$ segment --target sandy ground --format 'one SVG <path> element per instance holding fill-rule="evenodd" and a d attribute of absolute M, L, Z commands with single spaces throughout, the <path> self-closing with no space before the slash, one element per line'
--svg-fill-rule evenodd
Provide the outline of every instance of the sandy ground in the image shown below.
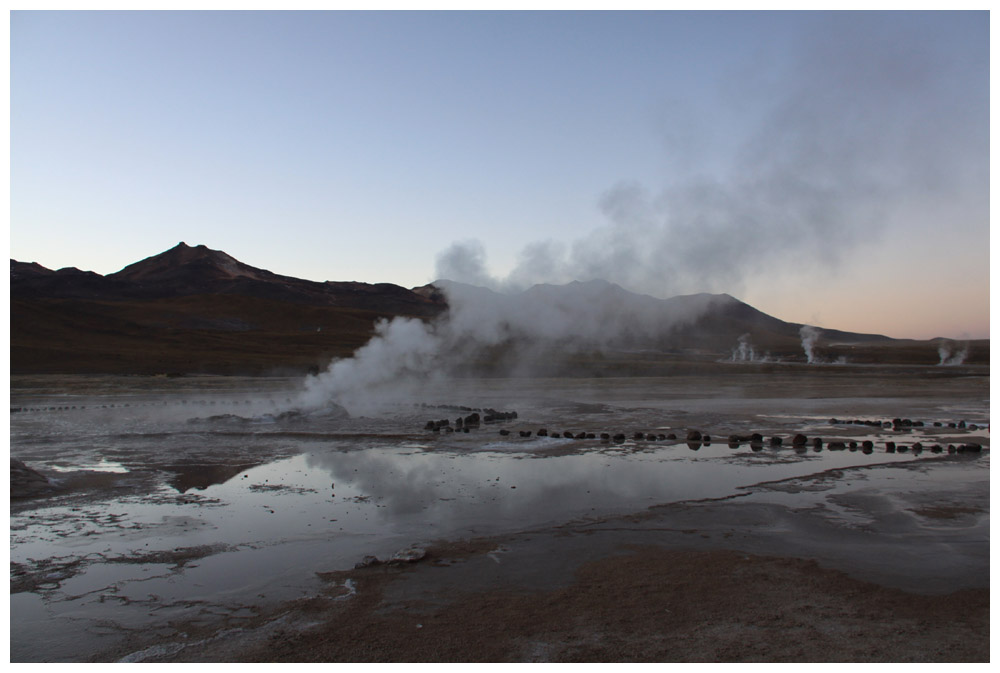
<path fill-rule="evenodd" d="M 724 496 L 656 504 L 623 514 L 585 516 L 553 525 L 525 525 L 516 532 L 431 541 L 418 562 L 354 568 L 333 564 L 319 575 L 321 589 L 309 598 L 256 604 L 237 615 L 222 613 L 170 619 L 167 628 L 130 630 L 112 644 L 78 659 L 91 661 L 390 662 L 479 661 L 486 662 L 585 661 L 736 662 L 989 662 L 989 433 L 945 428 L 926 430 L 935 442 L 977 441 L 985 447 L 981 453 L 925 453 L 917 459 L 892 462 L 882 446 L 855 468 L 823 469 L 809 475 L 760 482 Z M 558 419 L 572 419 L 576 429 L 599 430 L 613 422 L 624 428 L 645 417 L 681 417 L 686 425 L 710 430 L 718 437 L 754 429 L 790 435 L 815 416 L 944 418 L 966 407 L 988 410 L 988 377 L 942 376 L 936 371 L 932 388 L 911 376 L 805 378 L 735 385 L 709 380 L 674 381 L 669 393 L 651 397 L 647 388 L 621 394 L 606 407 L 607 381 L 535 383 L 535 392 L 562 399 L 539 417 L 551 426 Z M 222 554 L 226 546 L 204 546 L 104 558 L 106 565 L 175 562 L 177 571 Z M 117 475 L 101 475 L 109 484 L 88 485 L 94 504 L 123 483 Z M 12 593 L 37 591 L 31 576 L 18 575 L 12 565 Z M 47 458 L 45 440 L 24 445 L 22 458 Z M 869 430 L 842 424 L 836 431 L 846 438 Z M 16 507 L 26 517 L 43 501 L 22 501 Z M 129 489 L 147 489 L 148 477 L 131 477 Z M 773 426 L 760 428 L 760 410 L 767 410 Z M 739 454 L 749 460 L 758 457 L 743 446 Z M 44 660 L 44 644 L 38 643 L 35 656 Z M 786 447 L 787 460 L 803 460 Z M 150 616 L 163 607 L 150 602 Z"/>

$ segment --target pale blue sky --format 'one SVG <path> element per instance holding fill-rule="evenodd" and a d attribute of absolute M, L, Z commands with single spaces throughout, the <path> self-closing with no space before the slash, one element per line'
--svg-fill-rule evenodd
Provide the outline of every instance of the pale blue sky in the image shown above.
<path fill-rule="evenodd" d="M 251 265 L 306 279 L 391 282 L 410 287 L 435 279 L 437 258 L 455 242 L 476 242 L 486 254 L 483 273 L 501 281 L 556 282 L 600 276 L 657 297 L 699 291 L 728 292 L 781 319 L 903 337 L 988 336 L 989 21 L 987 13 L 935 14 L 708 13 L 14 12 L 11 17 L 11 257 L 52 267 L 74 266 L 107 274 L 183 241 L 222 250 Z M 533 266 L 522 261 L 522 250 L 531 243 L 547 251 Z"/>

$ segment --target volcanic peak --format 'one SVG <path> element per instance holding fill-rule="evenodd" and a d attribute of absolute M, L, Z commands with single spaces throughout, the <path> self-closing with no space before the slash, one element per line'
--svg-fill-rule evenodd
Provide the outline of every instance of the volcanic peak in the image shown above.
<path fill-rule="evenodd" d="M 275 275 L 270 272 L 250 266 L 239 261 L 222 251 L 210 249 L 204 245 L 190 246 L 181 241 L 177 246 L 157 255 L 152 256 L 132 264 L 113 274 L 109 274 L 108 278 L 136 282 L 164 281 L 198 277 L 215 280 L 224 279 L 247 278 L 258 280 L 272 279 Z"/>

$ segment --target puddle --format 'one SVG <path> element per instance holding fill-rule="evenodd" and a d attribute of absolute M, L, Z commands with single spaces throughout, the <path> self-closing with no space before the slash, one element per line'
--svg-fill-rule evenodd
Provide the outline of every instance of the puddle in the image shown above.
<path fill-rule="evenodd" d="M 74 660 L 133 629 L 206 615 L 239 620 L 256 604 L 315 595 L 321 585 L 315 573 L 348 569 L 368 555 L 385 558 L 410 544 L 552 527 L 568 522 L 636 512 L 658 504 L 741 495 L 751 486 L 856 466 L 930 461 L 925 479 L 934 480 L 932 445 L 951 440 L 989 442 L 988 429 L 909 428 L 905 434 L 886 427 L 828 424 L 832 413 L 843 414 L 843 400 L 823 411 L 813 399 L 795 415 L 795 401 L 700 400 L 682 413 L 672 413 L 677 393 L 664 403 L 652 382 L 608 383 L 606 387 L 542 380 L 533 386 L 521 381 L 514 395 L 508 385 L 485 382 L 458 399 L 473 407 L 524 408 L 519 419 L 462 432 L 426 432 L 423 424 L 441 412 L 413 406 L 380 417 L 345 419 L 335 414 L 287 415 L 279 404 L 288 397 L 273 380 L 266 394 L 254 389 L 255 380 L 243 380 L 210 392 L 163 383 L 169 390 L 141 390 L 121 384 L 97 395 L 83 387 L 57 401 L 37 393 L 12 402 L 11 454 L 67 485 L 42 499 L 12 501 L 10 543 L 12 570 L 12 660 Z M 988 422 L 988 400 L 961 405 L 952 400 L 927 420 L 962 419 L 984 425 Z M 822 488 L 813 483 L 767 490 L 768 497 L 805 507 L 820 502 Z M 755 431 L 783 436 L 783 447 L 728 445 L 727 435 Z M 635 439 L 635 432 L 684 437 L 689 426 L 714 435 L 710 443 Z M 792 431 L 824 438 L 823 449 L 789 447 Z M 885 452 L 885 442 L 924 443 L 924 453 Z M 864 523 L 846 501 L 830 514 L 857 526 Z M 594 440 L 536 435 L 542 426 L 551 432 L 594 433 Z M 953 488 L 961 473 L 942 470 L 943 483 Z M 988 473 L 988 451 L 969 459 Z M 604 432 L 627 434 L 621 443 L 600 441 Z M 111 480 L 71 481 L 93 471 Z M 490 557 L 500 565 L 506 550 L 498 549 Z M 843 450 L 829 450 L 829 441 L 844 441 Z M 52 637 L 65 625 L 73 637 Z M 868 454 L 860 446 L 866 439 L 875 444 Z M 345 600 L 356 590 L 345 585 Z"/>

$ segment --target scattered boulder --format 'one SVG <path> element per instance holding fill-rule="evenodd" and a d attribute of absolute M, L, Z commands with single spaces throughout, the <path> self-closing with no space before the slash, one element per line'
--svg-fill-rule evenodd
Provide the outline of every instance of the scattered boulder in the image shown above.
<path fill-rule="evenodd" d="M 698 430 L 689 430 L 685 439 L 690 442 L 695 441 L 700 441 L 702 438 L 702 433 Z"/>
<path fill-rule="evenodd" d="M 797 433 L 792 439 L 792 447 L 804 447 L 807 442 L 807 438 L 805 434 Z"/>

